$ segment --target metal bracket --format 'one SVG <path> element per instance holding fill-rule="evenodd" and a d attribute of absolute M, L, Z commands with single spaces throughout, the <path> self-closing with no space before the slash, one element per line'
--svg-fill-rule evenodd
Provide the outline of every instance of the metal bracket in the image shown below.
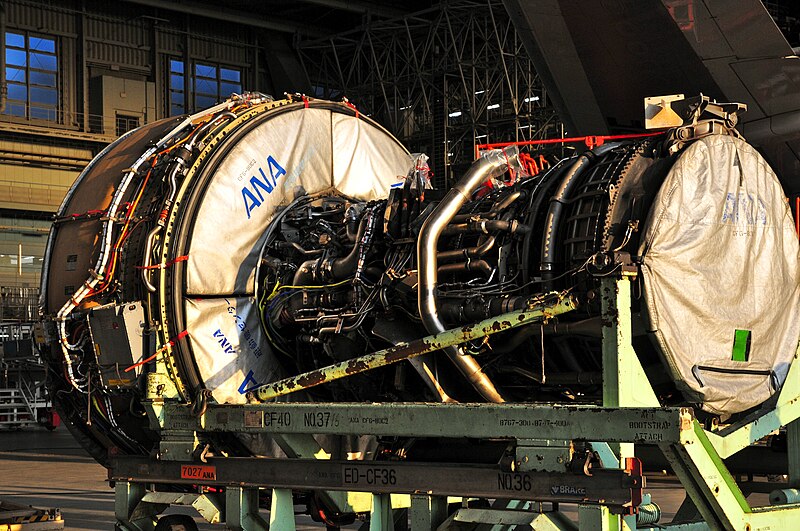
<path fill-rule="evenodd" d="M 515 451 L 515 470 L 522 472 L 534 471 L 555 472 L 565 472 L 572 458 L 572 445 L 571 441 L 547 439 L 518 439 Z"/>

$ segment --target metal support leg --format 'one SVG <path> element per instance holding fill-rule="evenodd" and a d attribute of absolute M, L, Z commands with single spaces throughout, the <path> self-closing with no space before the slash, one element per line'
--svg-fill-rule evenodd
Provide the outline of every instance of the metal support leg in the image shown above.
<path fill-rule="evenodd" d="M 436 530 L 447 517 L 447 499 L 444 497 L 421 495 L 412 495 L 410 515 L 411 519 L 411 527 L 412 531 L 431 531 Z"/>
<path fill-rule="evenodd" d="M 795 420 L 787 425 L 787 447 L 788 457 L 789 487 L 796 488 L 800 488 L 800 420 Z"/>
<path fill-rule="evenodd" d="M 602 506 L 579 506 L 579 529 L 582 531 L 621 531 L 620 518 L 616 515 L 610 513 L 608 507 Z"/>
<path fill-rule="evenodd" d="M 650 385 L 632 344 L 631 283 L 636 280 L 634 276 L 623 274 L 622 278 L 607 278 L 602 281 L 601 294 L 602 314 L 605 318 L 602 333 L 603 398 L 603 407 L 659 407 L 660 403 Z M 591 521 L 586 524 L 586 529 L 636 529 L 635 516 L 621 517 L 610 514 L 606 508 L 580 507 L 581 529 L 584 529 L 584 516 Z M 625 458 L 634 456 L 634 445 L 630 443 L 622 443 L 610 445 L 606 443 L 591 443 L 600 456 L 603 466 L 610 467 L 623 466 Z"/>
<path fill-rule="evenodd" d="M 226 524 L 229 529 L 237 531 L 267 531 L 269 528 L 266 521 L 259 515 L 258 494 L 258 488 L 227 487 L 226 492 Z"/>
<path fill-rule="evenodd" d="M 146 493 L 145 485 L 140 483 L 133 483 L 125 481 L 117 481 L 115 485 L 115 516 L 119 525 L 126 529 L 133 531 L 153 531 L 156 521 L 155 514 L 147 515 L 139 515 L 140 511 L 136 510 Z"/>
<path fill-rule="evenodd" d="M 390 495 L 384 494 L 373 494 L 372 499 L 372 509 L 370 517 L 370 524 L 369 531 L 393 531 L 394 529 Z"/>
<path fill-rule="evenodd" d="M 601 291 L 602 313 L 606 317 L 602 331 L 603 343 L 603 406 L 608 407 L 660 407 L 660 403 L 655 395 L 632 345 L 631 286 L 636 277 L 624 276 L 620 279 L 607 278 L 603 280 Z"/>
<path fill-rule="evenodd" d="M 603 280 L 601 290 L 602 312 L 605 318 L 602 331 L 603 381 L 603 407 L 659 407 L 660 405 L 648 381 L 632 345 L 631 278 L 624 275 L 621 279 L 608 278 Z M 620 443 L 611 447 L 617 455 L 619 460 L 616 464 L 610 463 L 604 466 L 620 466 L 623 459 L 634 456 L 633 443 Z"/>
<path fill-rule="evenodd" d="M 270 514 L 270 529 L 292 531 L 296 530 L 295 523 L 294 510 L 292 494 L 291 490 L 285 489 L 273 489 L 272 494 Z"/>

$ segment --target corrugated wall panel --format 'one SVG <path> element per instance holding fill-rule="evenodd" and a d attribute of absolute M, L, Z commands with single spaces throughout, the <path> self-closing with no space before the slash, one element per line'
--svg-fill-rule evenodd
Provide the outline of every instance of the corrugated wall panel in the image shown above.
<path fill-rule="evenodd" d="M 29 210 L 47 212 L 56 212 L 67 191 L 78 175 L 79 171 L 60 170 L 19 165 L 0 164 L 0 208 Z"/>
<path fill-rule="evenodd" d="M 183 49 L 184 36 L 180 33 L 167 30 L 160 29 L 157 33 L 156 45 L 159 52 L 162 53 L 172 55 L 182 55 Z"/>
<path fill-rule="evenodd" d="M 102 19 L 87 17 L 86 34 L 88 40 L 98 41 L 142 48 L 149 48 L 151 45 L 151 40 L 152 30 L 140 22 L 136 22 L 122 21 L 114 22 L 107 19 Z"/>
<path fill-rule="evenodd" d="M 76 16 L 68 11 L 64 10 L 19 2 L 11 2 L 7 1 L 3 3 L 6 10 L 8 26 L 22 28 L 35 31 L 43 31 L 49 34 L 66 35 L 74 35 L 77 31 L 77 25 Z"/>
<path fill-rule="evenodd" d="M 193 58 L 200 58 L 204 60 L 240 66 L 249 66 L 252 62 L 252 49 L 243 45 L 232 45 L 218 42 L 218 41 L 201 40 L 196 38 L 190 40 L 190 53 Z"/>
<path fill-rule="evenodd" d="M 113 65 L 140 70 L 144 72 L 149 72 L 150 64 L 150 51 L 146 49 L 133 48 L 112 43 L 89 41 L 87 44 L 87 60 L 92 63 Z"/>

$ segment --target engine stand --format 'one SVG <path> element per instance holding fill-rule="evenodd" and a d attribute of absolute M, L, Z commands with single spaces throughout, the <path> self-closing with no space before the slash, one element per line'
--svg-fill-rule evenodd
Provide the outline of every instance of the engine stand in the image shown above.
<path fill-rule="evenodd" d="M 120 529 L 150 530 L 166 500 L 147 489 L 160 484 L 185 484 L 195 493 L 191 503 L 207 507 L 200 514 L 227 523 L 230 529 L 263 530 L 269 526 L 258 514 L 258 493 L 272 492 L 269 528 L 282 531 L 295 529 L 292 491 L 318 491 L 343 512 L 372 513 L 362 530 L 394 531 L 399 509 L 407 509 L 411 531 L 425 531 L 473 528 L 502 530 L 525 524 L 536 530 L 682 530 L 719 529 L 745 531 L 797 528 L 800 517 L 800 491 L 787 488 L 773 493 L 777 506 L 752 508 L 722 460 L 786 425 L 788 434 L 790 486 L 798 487 L 800 469 L 800 363 L 794 362 L 779 395 L 746 419 L 716 431 L 705 431 L 690 408 L 661 407 L 632 347 L 631 296 L 632 273 L 625 273 L 602 282 L 604 402 L 603 407 L 542 404 L 300 403 L 268 403 L 241 405 L 209 405 L 199 417 L 173 399 L 153 396 L 148 407 L 152 425 L 164 434 L 159 458 L 120 456 L 113 459 L 109 477 L 116 482 L 116 515 Z M 322 450 L 311 434 L 446 438 L 505 439 L 514 445 L 513 464 L 495 465 L 334 460 Z M 657 526 L 658 509 L 645 494 L 640 462 L 633 455 L 634 443 L 658 444 L 687 492 L 687 502 L 679 514 L 690 514 L 693 505 L 701 520 Z M 198 462 L 198 441 L 210 432 L 267 433 L 278 438 L 290 459 L 214 457 Z M 603 466 L 578 470 L 564 462 L 574 444 L 588 441 Z M 557 507 L 566 503 L 579 505 L 579 524 L 570 521 Z M 470 506 L 469 499 L 496 500 L 488 509 Z M 224 501 L 208 489 L 225 487 Z M 462 506 L 448 515 L 448 502 L 460 502 Z"/>

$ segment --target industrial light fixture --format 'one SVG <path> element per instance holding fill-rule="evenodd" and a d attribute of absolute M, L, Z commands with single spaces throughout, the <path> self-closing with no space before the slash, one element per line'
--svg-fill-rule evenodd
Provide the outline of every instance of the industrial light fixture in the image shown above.
<path fill-rule="evenodd" d="M 492 104 L 488 106 L 487 105 L 487 110 L 491 110 L 499 108 L 501 106 L 498 104 Z"/>
<path fill-rule="evenodd" d="M 461 116 L 463 112 L 459 111 L 455 111 L 448 114 L 448 116 L 452 118 Z"/>
<path fill-rule="evenodd" d="M 475 91 L 474 94 L 477 95 L 485 93 L 485 90 L 477 90 L 479 91 Z"/>
<path fill-rule="evenodd" d="M 537 96 L 532 96 L 534 97 L 529 97 L 524 99 L 523 101 L 526 103 L 531 102 L 538 101 L 541 99 Z"/>

